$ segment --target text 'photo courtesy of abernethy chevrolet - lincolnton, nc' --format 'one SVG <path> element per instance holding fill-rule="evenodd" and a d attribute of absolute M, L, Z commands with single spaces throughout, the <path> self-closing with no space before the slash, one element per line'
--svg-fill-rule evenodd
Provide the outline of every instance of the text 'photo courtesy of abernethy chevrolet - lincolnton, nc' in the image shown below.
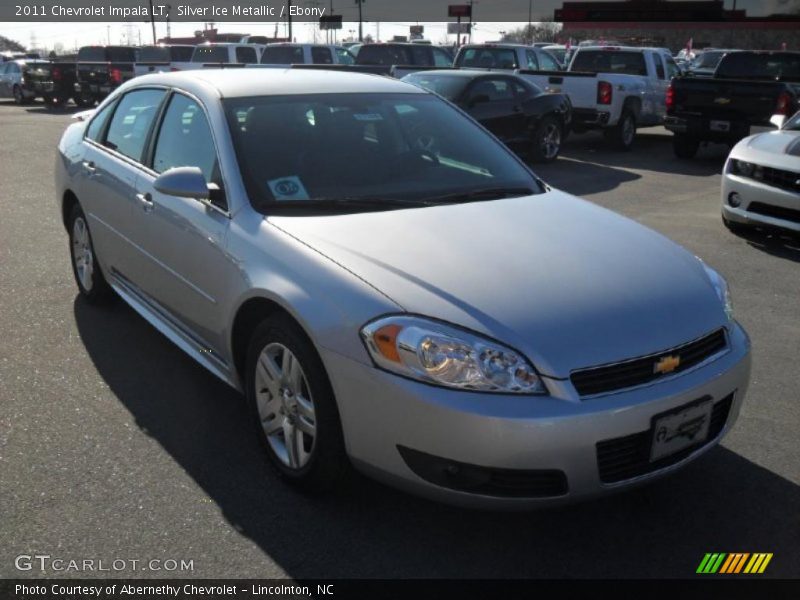
<path fill-rule="evenodd" d="M 699 87 L 719 85 L 717 77 L 681 79 L 673 57 L 660 49 L 585 46 L 572 57 L 573 78 L 555 54 L 519 45 L 467 45 L 448 62 L 443 48 L 408 44 L 363 45 L 357 57 L 389 53 L 359 73 L 350 50 L 327 47 L 330 68 L 286 68 L 260 62 L 268 46 L 214 45 L 213 60 L 243 61 L 252 51 L 252 68 L 204 68 L 186 52 L 187 69 L 153 68 L 136 77 L 135 61 L 106 69 L 78 69 L 70 95 L 93 107 L 69 124 L 58 145 L 55 179 L 58 209 L 69 239 L 70 258 L 80 295 L 94 305 L 118 296 L 187 354 L 245 396 L 262 449 L 286 483 L 321 492 L 341 485 L 352 468 L 405 490 L 441 501 L 473 507 L 525 508 L 589 498 L 653 480 L 682 467 L 715 446 L 735 424 L 748 388 L 751 342 L 735 317 L 727 282 L 713 268 L 671 240 L 635 221 L 549 186 L 522 160 L 553 162 L 567 133 L 599 129 L 620 150 L 631 148 L 637 128 L 666 123 L 677 132 L 676 151 L 689 156 L 699 143 L 737 127 L 732 111 L 727 128 L 693 118 L 704 98 Z M 780 223 L 791 190 L 776 190 L 768 200 L 758 194 L 797 155 L 781 151 L 797 141 L 797 117 L 782 124 L 784 129 L 741 141 L 724 168 L 724 218 L 731 228 Z M 303 62 L 305 49 L 300 43 L 281 49 L 283 62 Z M 91 48 L 100 64 L 117 49 Z"/>

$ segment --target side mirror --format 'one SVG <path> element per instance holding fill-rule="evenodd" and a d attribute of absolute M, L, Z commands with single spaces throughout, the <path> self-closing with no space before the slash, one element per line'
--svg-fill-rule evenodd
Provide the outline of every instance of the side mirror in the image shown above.
<path fill-rule="evenodd" d="M 182 197 L 201 199 L 209 199 L 210 195 L 210 191 L 200 168 L 196 167 L 176 167 L 166 171 L 157 177 L 153 184 L 156 190 L 167 195 Z"/>
<path fill-rule="evenodd" d="M 470 107 L 473 107 L 481 103 L 486 103 L 490 102 L 489 96 L 485 94 L 479 94 L 470 99 L 469 104 Z"/>

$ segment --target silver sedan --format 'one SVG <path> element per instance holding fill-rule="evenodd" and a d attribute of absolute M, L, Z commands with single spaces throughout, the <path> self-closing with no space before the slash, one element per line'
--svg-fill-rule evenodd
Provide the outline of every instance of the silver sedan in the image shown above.
<path fill-rule="evenodd" d="M 352 467 L 403 488 L 461 505 L 518 508 L 584 498 L 649 480 L 683 466 L 717 444 L 736 421 L 749 381 L 749 338 L 733 318 L 727 285 L 720 275 L 679 246 L 635 222 L 547 186 L 485 129 L 437 96 L 403 82 L 366 74 L 289 70 L 214 70 L 148 75 L 125 84 L 105 100 L 88 120 L 70 125 L 59 144 L 55 184 L 80 294 L 91 304 L 117 295 L 205 368 L 246 395 L 266 456 L 284 479 L 306 489 L 321 490 L 338 484 Z"/>

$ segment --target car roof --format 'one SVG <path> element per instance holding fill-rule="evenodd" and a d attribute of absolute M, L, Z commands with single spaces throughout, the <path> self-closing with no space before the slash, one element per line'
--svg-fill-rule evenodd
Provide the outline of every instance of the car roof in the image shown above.
<path fill-rule="evenodd" d="M 131 80 L 132 87 L 151 85 L 163 85 L 174 86 L 196 94 L 215 90 L 217 95 L 225 98 L 256 96 L 334 93 L 427 93 L 414 86 L 396 79 L 373 74 L 323 69 L 287 69 L 205 69 L 153 74 L 141 76 Z"/>

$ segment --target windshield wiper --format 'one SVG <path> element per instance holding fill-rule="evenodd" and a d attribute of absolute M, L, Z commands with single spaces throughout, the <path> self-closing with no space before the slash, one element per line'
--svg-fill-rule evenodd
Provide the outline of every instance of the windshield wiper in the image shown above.
<path fill-rule="evenodd" d="M 348 197 L 323 197 L 306 200 L 274 201 L 264 203 L 265 208 L 271 211 L 276 208 L 291 210 L 335 210 L 357 208 L 374 209 L 406 208 L 428 206 L 432 204 L 426 200 L 412 200 L 393 198 L 371 197 Z"/>
<path fill-rule="evenodd" d="M 498 188 L 481 188 L 470 191 L 447 194 L 425 198 L 425 201 L 432 204 L 443 203 L 461 203 L 492 200 L 496 199 L 527 196 L 537 193 L 532 189 L 527 187 L 500 187 Z"/>

